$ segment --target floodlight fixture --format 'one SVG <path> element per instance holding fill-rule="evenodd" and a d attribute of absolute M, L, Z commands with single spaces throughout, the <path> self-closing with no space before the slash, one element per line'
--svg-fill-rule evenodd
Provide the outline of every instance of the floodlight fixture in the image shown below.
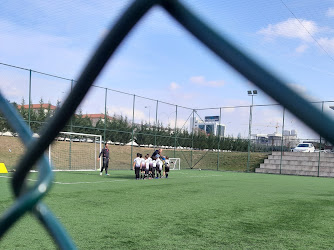
<path fill-rule="evenodd" d="M 258 91 L 257 90 L 253 90 L 252 92 L 252 90 L 248 90 L 247 92 L 249 96 L 253 96 L 258 94 Z"/>

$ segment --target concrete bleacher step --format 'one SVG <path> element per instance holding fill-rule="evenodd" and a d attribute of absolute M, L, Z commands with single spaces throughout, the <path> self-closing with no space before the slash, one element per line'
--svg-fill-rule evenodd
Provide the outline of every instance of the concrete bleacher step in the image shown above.
<path fill-rule="evenodd" d="M 314 166 L 318 167 L 319 162 L 317 161 L 309 161 L 291 160 L 283 160 L 282 158 L 282 166 L 286 165 L 309 166 Z M 276 164 L 280 165 L 281 160 L 277 160 L 265 159 L 264 162 L 264 164 Z M 334 166 L 334 163 L 328 162 L 326 162 L 320 161 L 320 167 L 329 167 Z"/>
<path fill-rule="evenodd" d="M 295 170 L 290 170 L 282 169 L 281 172 L 281 174 L 290 175 L 311 176 L 318 176 L 318 171 L 313 171 Z M 257 173 L 263 173 L 276 174 L 280 174 L 280 170 L 278 169 L 270 169 L 270 170 L 262 168 L 258 168 L 256 172 Z M 327 172 L 319 171 L 319 177 L 334 177 L 334 172 Z"/>
<path fill-rule="evenodd" d="M 319 155 L 315 156 L 298 156 L 286 155 L 282 155 L 282 159 L 287 160 L 297 160 L 297 159 L 301 161 L 314 161 L 318 162 L 319 160 Z M 328 157 L 320 156 L 321 161 L 328 162 L 330 162 L 334 163 L 334 158 L 330 157 Z M 281 158 L 281 156 L 279 155 L 270 155 L 269 154 L 268 159 L 273 160 L 280 160 Z"/>
<path fill-rule="evenodd" d="M 260 168 L 267 169 L 278 169 L 279 171 L 280 167 L 282 170 L 288 170 L 305 171 L 318 171 L 318 166 L 312 166 L 294 165 L 284 165 L 280 166 L 280 164 L 268 164 L 264 163 L 266 164 L 261 164 Z M 320 166 L 319 169 L 319 171 L 326 172 L 333 172 L 334 174 L 334 167 L 328 167 Z"/>
<path fill-rule="evenodd" d="M 319 152 L 312 153 L 308 153 L 284 152 L 281 156 L 281 152 L 274 152 L 267 157 L 269 158 L 264 160 L 264 163 L 260 164 L 260 168 L 256 168 L 255 172 L 258 173 L 284 174 L 291 175 L 315 176 L 330 177 L 334 177 L 334 154 L 330 153 L 320 153 L 320 161 L 319 158 Z"/>

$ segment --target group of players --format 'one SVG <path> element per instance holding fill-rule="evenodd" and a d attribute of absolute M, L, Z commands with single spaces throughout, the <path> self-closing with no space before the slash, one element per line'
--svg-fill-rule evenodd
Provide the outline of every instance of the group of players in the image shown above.
<path fill-rule="evenodd" d="M 135 175 L 137 180 L 140 179 L 152 179 L 157 178 L 155 179 L 162 178 L 164 175 L 167 179 L 168 178 L 170 162 L 168 156 L 163 156 L 161 155 L 162 149 L 161 149 L 154 151 L 154 152 L 151 157 L 147 154 L 146 154 L 143 159 L 143 155 L 139 153 L 137 153 L 137 157 L 134 159 L 133 168 L 135 171 Z"/>
<path fill-rule="evenodd" d="M 168 156 L 161 156 L 162 149 L 157 150 L 156 149 L 150 158 L 149 153 L 143 158 L 142 154 L 137 153 L 137 158 L 134 159 L 133 168 L 135 171 L 136 179 L 144 179 L 161 178 L 164 176 L 168 178 L 170 162 Z M 102 175 L 104 169 L 107 176 L 109 176 L 108 171 L 109 160 L 110 160 L 108 144 L 105 144 L 105 146 L 100 153 L 98 159 L 99 161 L 102 155 L 103 162 L 102 166 L 100 170 L 100 175 Z"/>

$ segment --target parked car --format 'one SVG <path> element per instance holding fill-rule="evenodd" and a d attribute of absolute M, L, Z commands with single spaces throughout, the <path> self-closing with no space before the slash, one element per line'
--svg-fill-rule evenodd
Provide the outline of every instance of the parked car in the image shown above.
<path fill-rule="evenodd" d="M 301 143 L 297 145 L 298 146 L 293 149 L 292 148 L 292 152 L 314 152 L 315 150 L 315 148 L 313 144 L 311 143 Z"/>

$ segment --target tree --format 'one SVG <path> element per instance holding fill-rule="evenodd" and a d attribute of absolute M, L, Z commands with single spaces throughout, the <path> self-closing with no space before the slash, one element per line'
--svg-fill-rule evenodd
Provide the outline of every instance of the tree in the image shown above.
<path fill-rule="evenodd" d="M 72 117 L 72 126 L 73 132 L 80 133 L 84 133 L 88 134 L 90 132 L 89 129 L 90 128 L 92 127 L 92 123 L 90 119 L 87 115 L 85 116 L 83 116 L 82 109 L 80 109 L 78 114 L 76 114 L 73 116 Z"/>
<path fill-rule="evenodd" d="M 2 114 L 0 110 L 0 132 L 4 132 L 12 130 L 11 129 L 11 128 L 7 120 L 3 114 Z M 12 103 L 17 109 L 17 106 L 15 102 L 13 103 Z M 10 102 L 9 100 L 6 101 Z"/>

